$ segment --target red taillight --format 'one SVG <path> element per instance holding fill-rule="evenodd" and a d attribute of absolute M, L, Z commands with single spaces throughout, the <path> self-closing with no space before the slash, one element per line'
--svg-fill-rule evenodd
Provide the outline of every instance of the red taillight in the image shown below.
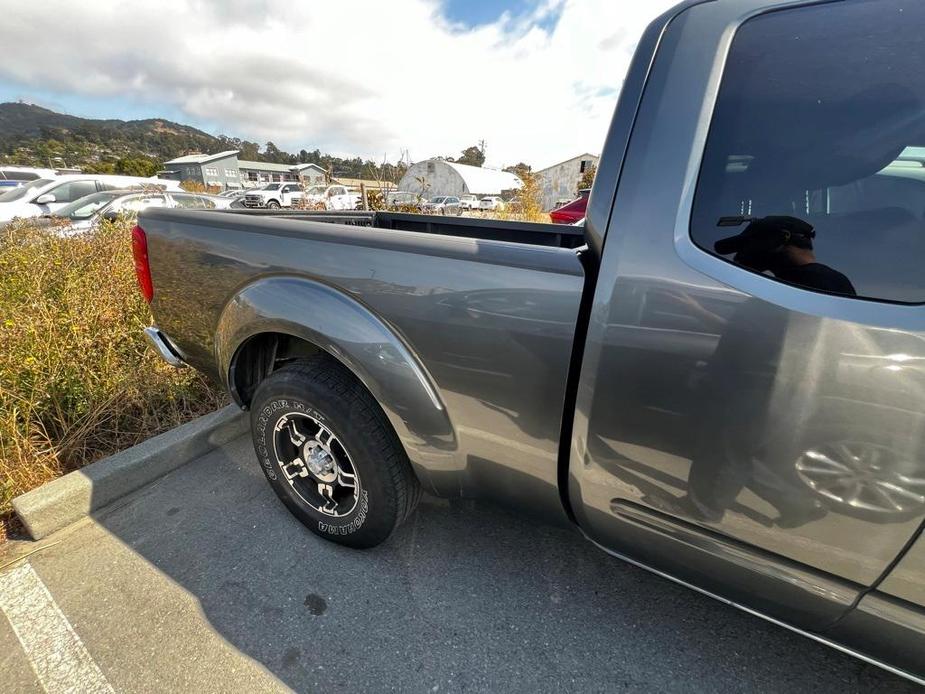
<path fill-rule="evenodd" d="M 146 302 L 151 303 L 154 293 L 153 283 L 150 271 L 146 235 L 144 231 L 141 227 L 136 225 L 132 230 L 132 248 L 134 261 L 134 265 L 136 276 L 140 290 Z"/>

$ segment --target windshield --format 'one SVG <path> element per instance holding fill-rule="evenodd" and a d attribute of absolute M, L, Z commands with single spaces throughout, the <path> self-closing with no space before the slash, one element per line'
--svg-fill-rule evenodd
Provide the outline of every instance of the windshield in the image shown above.
<path fill-rule="evenodd" d="M 443 203 L 447 198 L 443 196 L 440 196 L 432 198 L 431 202 L 436 203 Z"/>
<path fill-rule="evenodd" d="M 313 186 L 306 191 L 306 195 L 323 195 L 326 190 L 326 186 Z"/>
<path fill-rule="evenodd" d="M 52 183 L 52 179 L 38 179 L 0 195 L 0 202 L 10 202 L 25 199 L 30 199 L 35 191 L 40 188 Z"/>
<path fill-rule="evenodd" d="M 271 191 L 275 191 L 279 190 L 282 184 L 278 183 L 270 183 L 259 189 L 262 190 Z"/>
<path fill-rule="evenodd" d="M 112 192 L 99 192 L 79 199 L 61 208 L 55 212 L 55 216 L 65 217 L 72 220 L 81 220 L 90 218 L 115 199 L 124 195 L 124 193 Z"/>

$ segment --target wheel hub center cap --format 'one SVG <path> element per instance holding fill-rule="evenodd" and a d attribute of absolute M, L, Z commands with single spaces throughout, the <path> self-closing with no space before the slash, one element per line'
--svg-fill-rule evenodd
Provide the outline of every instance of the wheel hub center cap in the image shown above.
<path fill-rule="evenodd" d="M 332 456 L 324 449 L 313 442 L 308 442 L 305 446 L 303 450 L 302 456 L 305 463 L 311 473 L 320 479 L 324 479 L 329 476 L 334 477 L 335 462 Z"/>

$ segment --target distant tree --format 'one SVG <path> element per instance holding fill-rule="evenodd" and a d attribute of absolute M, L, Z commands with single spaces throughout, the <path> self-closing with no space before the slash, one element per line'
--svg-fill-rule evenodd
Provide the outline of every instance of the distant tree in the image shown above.
<path fill-rule="evenodd" d="M 526 176 L 532 172 L 532 167 L 524 162 L 521 162 L 515 165 L 506 167 L 503 170 L 507 172 L 513 173 L 523 180 L 525 180 Z"/>
<path fill-rule="evenodd" d="M 283 161 L 285 153 L 278 149 L 278 147 L 272 142 L 268 141 L 265 146 L 263 157 L 264 161 L 276 163 L 286 163 Z"/>
<path fill-rule="evenodd" d="M 117 160 L 114 165 L 115 173 L 119 174 L 142 177 L 150 177 L 155 175 L 160 167 L 157 161 L 150 158 L 142 157 L 122 157 Z"/>
<path fill-rule="evenodd" d="M 259 146 L 255 143 L 247 141 L 241 141 L 239 147 L 240 153 L 239 158 L 248 161 L 255 161 L 259 160 Z"/>
<path fill-rule="evenodd" d="M 480 167 L 484 164 L 485 156 L 481 149 L 477 146 L 471 146 L 464 149 L 460 157 L 455 161 L 457 163 Z"/>
<path fill-rule="evenodd" d="M 528 167 L 517 174 L 523 182 L 523 186 L 516 191 L 517 203 L 513 210 L 519 213 L 524 220 L 535 222 L 548 222 L 549 218 L 543 209 L 541 187 L 537 175 L 532 173 Z"/>
<path fill-rule="evenodd" d="M 591 162 L 586 168 L 579 181 L 576 192 L 585 189 L 591 188 L 596 174 L 596 166 Z"/>
<path fill-rule="evenodd" d="M 115 165 L 111 162 L 99 162 L 91 164 L 82 167 L 82 170 L 87 173 L 96 174 L 111 174 L 122 173 L 116 171 Z"/>

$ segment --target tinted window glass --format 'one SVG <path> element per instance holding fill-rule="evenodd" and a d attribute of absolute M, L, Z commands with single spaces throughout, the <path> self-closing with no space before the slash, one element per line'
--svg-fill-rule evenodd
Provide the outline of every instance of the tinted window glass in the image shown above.
<path fill-rule="evenodd" d="M 195 209 L 204 207 L 202 199 L 198 196 L 191 194 L 172 194 L 172 197 L 177 207 L 182 208 Z"/>
<path fill-rule="evenodd" d="M 31 181 L 39 178 L 38 174 L 28 172 L 13 170 L 6 170 L 0 169 L 0 179 L 3 179 L 17 181 Z"/>
<path fill-rule="evenodd" d="M 37 191 L 42 188 L 53 182 L 51 179 L 38 179 L 22 186 L 6 192 L 0 195 L 0 202 L 11 202 L 22 199 L 30 200 L 38 195 Z"/>
<path fill-rule="evenodd" d="M 97 212 L 108 205 L 120 195 L 118 193 L 110 192 L 99 192 L 80 199 L 59 209 L 55 213 L 57 216 L 69 218 L 76 221 L 90 218 Z"/>
<path fill-rule="evenodd" d="M 149 207 L 165 207 L 165 199 L 163 196 L 151 195 L 140 195 L 138 196 L 129 198 L 121 201 L 118 207 L 121 211 L 129 213 L 136 213 Z"/>
<path fill-rule="evenodd" d="M 48 193 L 53 194 L 57 203 L 67 203 L 75 201 L 83 197 L 97 192 L 96 181 L 74 181 L 62 184 L 48 191 Z"/>
<path fill-rule="evenodd" d="M 911 303 L 925 302 L 925 92 L 925 3 L 902 0 L 849 0 L 844 2 L 770 13 L 746 22 L 734 38 L 714 113 L 695 196 L 691 222 L 692 238 L 700 247 L 748 269 L 788 283 L 823 292 Z"/>

